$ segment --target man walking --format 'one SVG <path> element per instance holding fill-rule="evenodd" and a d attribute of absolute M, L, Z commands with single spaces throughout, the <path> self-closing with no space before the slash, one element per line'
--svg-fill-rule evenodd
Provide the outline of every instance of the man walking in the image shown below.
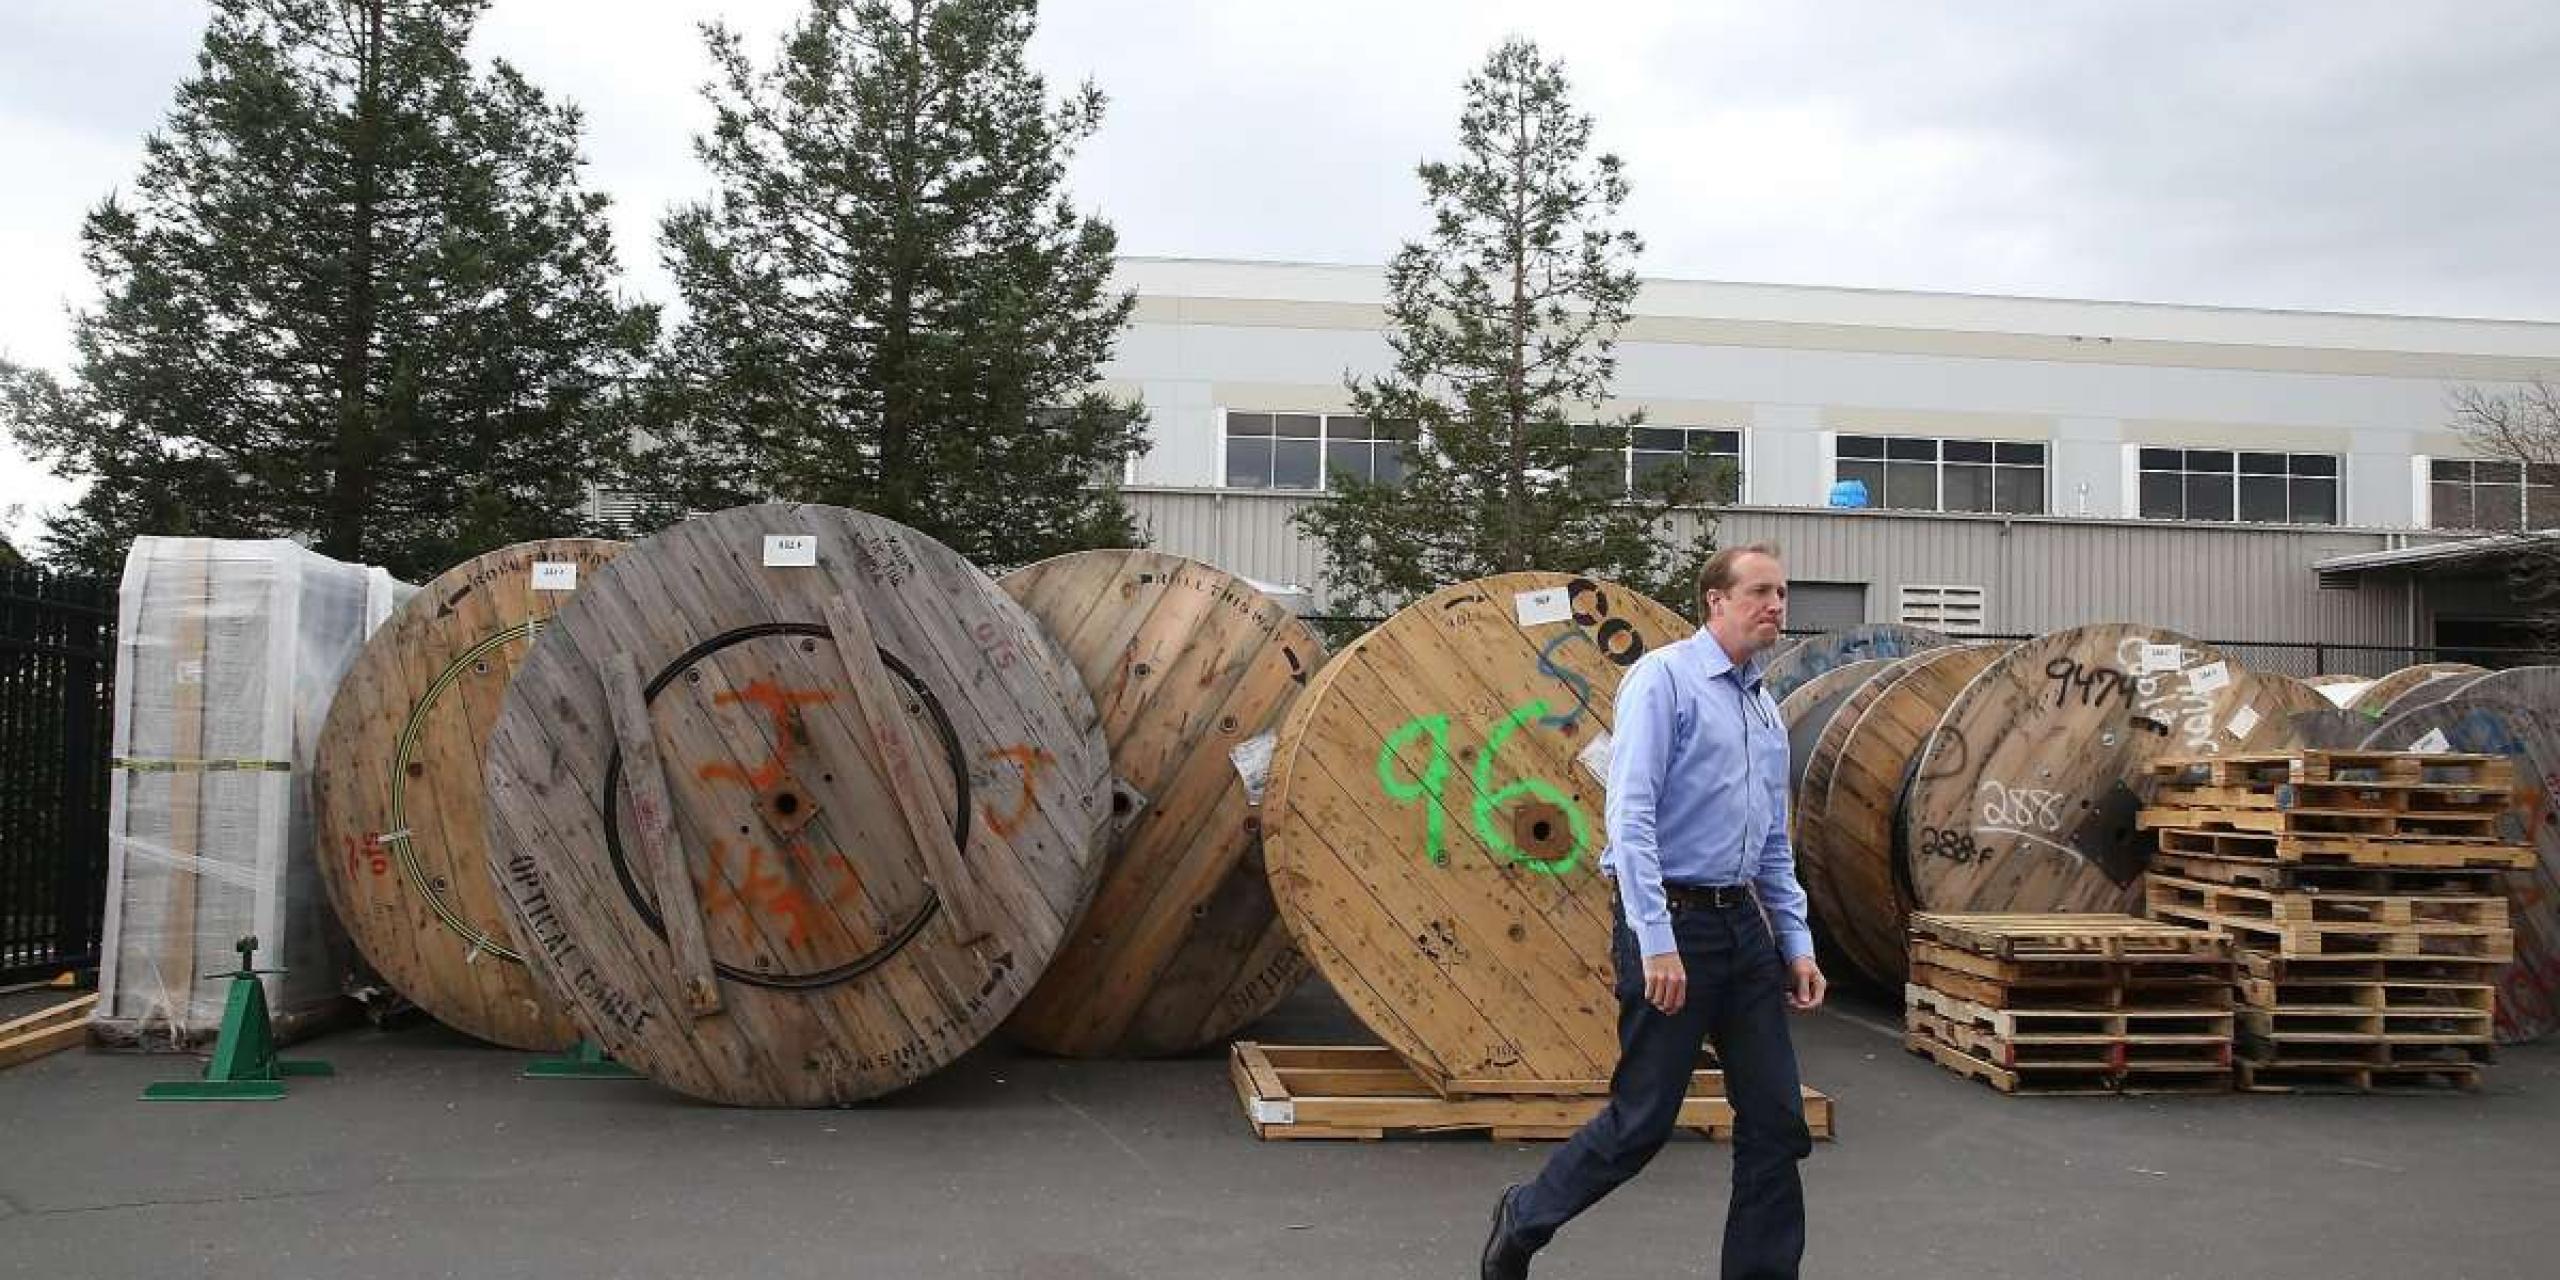
<path fill-rule="evenodd" d="M 1785 1011 L 1818 1008 L 1827 986 L 1815 959 L 1786 829 L 1789 743 L 1777 707 L 1760 685 L 1765 655 L 1778 639 L 1786 611 L 1787 581 L 1775 547 L 1757 544 L 1715 552 L 1697 579 L 1705 630 L 1645 655 L 1618 691 L 1609 770 L 1605 870 L 1616 882 L 1613 946 L 1621 1046 L 1608 1106 L 1550 1159 L 1536 1180 L 1503 1191 L 1481 1262 L 1484 1280 L 1516 1280 L 1561 1226 L 1639 1172 L 1671 1136 L 1702 1041 L 1714 1042 L 1735 1116 L 1733 1179 L 1720 1263 L 1725 1279 L 1796 1276 L 1805 1243 L 1805 1212 L 1797 1165 L 1811 1150 Z"/>

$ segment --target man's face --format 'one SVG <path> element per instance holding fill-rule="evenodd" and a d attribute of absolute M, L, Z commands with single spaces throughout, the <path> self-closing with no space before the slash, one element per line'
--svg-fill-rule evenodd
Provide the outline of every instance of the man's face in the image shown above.
<path fill-rule="evenodd" d="M 1776 558 L 1758 553 L 1741 556 L 1735 563 L 1735 581 L 1729 591 L 1709 593 L 1710 626 L 1729 650 L 1748 654 L 1763 651 L 1777 642 L 1785 622 L 1788 590 L 1784 567 Z"/>

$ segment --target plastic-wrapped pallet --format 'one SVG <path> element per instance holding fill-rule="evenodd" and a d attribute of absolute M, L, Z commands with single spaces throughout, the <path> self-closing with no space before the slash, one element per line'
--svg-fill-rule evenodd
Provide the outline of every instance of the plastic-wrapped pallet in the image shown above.
<path fill-rule="evenodd" d="M 121 586 L 113 738 L 109 881 L 95 1033 L 104 1042 L 157 1048 L 202 1045 L 219 1030 L 226 988 L 215 976 L 237 968 L 237 940 L 255 935 L 258 967 L 283 970 L 262 979 L 280 1033 L 289 1036 L 334 1012 L 351 950 L 333 916 L 316 863 L 309 791 L 311 758 L 330 700 L 371 632 L 409 591 L 381 569 L 345 564 L 288 542 L 143 537 L 130 550 Z"/>

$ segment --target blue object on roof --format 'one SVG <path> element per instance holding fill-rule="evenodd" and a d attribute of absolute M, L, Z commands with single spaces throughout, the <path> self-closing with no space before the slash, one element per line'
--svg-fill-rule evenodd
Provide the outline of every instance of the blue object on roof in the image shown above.
<path fill-rule="evenodd" d="M 1863 480 L 1843 479 L 1835 482 L 1830 491 L 1828 505 L 1837 508 L 1866 508 L 1869 504 L 1868 492 Z"/>

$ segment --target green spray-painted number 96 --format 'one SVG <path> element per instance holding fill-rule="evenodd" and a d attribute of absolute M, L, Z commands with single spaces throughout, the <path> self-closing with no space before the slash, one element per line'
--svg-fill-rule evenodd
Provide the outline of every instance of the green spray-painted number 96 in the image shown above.
<path fill-rule="evenodd" d="M 1549 713 L 1544 700 L 1534 700 L 1515 708 L 1491 731 L 1473 772 L 1476 795 L 1471 817 L 1478 837 L 1501 858 L 1539 874 L 1562 876 L 1575 868 L 1592 840 L 1589 822 L 1566 792 L 1543 779 L 1527 778 L 1496 789 L 1493 777 L 1494 761 L 1507 741 L 1524 726 Z M 1388 736 L 1377 759 L 1376 772 L 1384 794 L 1400 802 L 1424 802 L 1426 854 L 1433 865 L 1445 865 L 1445 789 L 1450 767 L 1450 719 L 1443 713 L 1413 718 Z M 1563 812 L 1572 837 L 1572 847 L 1561 857 L 1541 859 L 1524 850 L 1495 822 L 1496 813 L 1523 797 L 1545 801 Z M 1409 743 L 1428 737 L 1430 751 L 1416 778 L 1402 777 L 1403 753 Z"/>

